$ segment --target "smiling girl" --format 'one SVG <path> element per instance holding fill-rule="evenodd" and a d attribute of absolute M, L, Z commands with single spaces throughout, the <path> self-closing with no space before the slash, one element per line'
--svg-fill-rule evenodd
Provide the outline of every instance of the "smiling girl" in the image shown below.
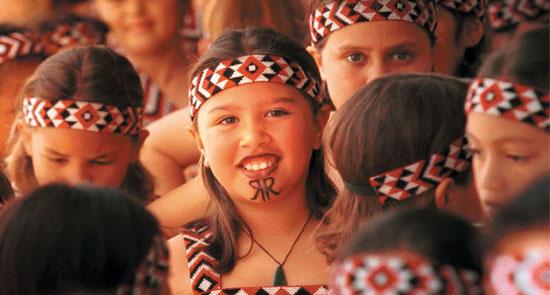
<path fill-rule="evenodd" d="M 286 37 L 268 29 L 250 29 L 229 32 L 221 36 L 201 59 L 193 72 L 193 81 L 190 91 L 190 111 L 193 122 L 192 132 L 196 138 L 198 147 L 202 154 L 200 171 L 212 201 L 208 216 L 186 226 L 184 232 L 170 241 L 174 273 L 171 280 L 173 292 L 210 292 L 236 288 L 251 293 L 261 292 L 263 287 L 272 286 L 286 294 L 284 287 L 290 285 L 307 292 L 323 292 L 326 281 L 326 260 L 318 250 L 310 236 L 318 221 L 334 197 L 334 189 L 324 173 L 321 146 L 322 132 L 328 116 L 328 109 L 322 106 L 319 93 L 320 77 L 314 61 L 300 45 Z"/>

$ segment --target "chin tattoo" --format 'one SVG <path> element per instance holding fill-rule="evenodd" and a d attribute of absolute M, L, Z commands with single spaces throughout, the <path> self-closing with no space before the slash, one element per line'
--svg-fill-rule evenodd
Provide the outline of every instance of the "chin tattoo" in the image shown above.
<path fill-rule="evenodd" d="M 272 177 L 268 177 L 268 178 L 253 180 L 249 182 L 249 184 L 255 191 L 254 195 L 251 199 L 251 200 L 255 200 L 261 197 L 261 200 L 265 202 L 265 201 L 269 201 L 272 195 L 276 196 L 280 194 L 280 191 L 278 191 L 274 189 L 275 179 Z"/>

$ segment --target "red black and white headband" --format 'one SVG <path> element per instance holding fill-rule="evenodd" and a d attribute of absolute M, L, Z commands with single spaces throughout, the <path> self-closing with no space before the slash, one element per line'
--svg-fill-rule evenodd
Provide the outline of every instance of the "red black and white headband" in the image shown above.
<path fill-rule="evenodd" d="M 310 31 L 312 42 L 315 45 L 332 32 L 340 29 L 346 26 L 361 22 L 376 21 L 405 21 L 417 24 L 431 32 L 435 31 L 436 19 L 436 13 L 433 1 L 427 0 L 337 0 L 323 5 L 317 8 L 310 17 Z"/>
<path fill-rule="evenodd" d="M 80 45 L 84 46 L 88 46 L 100 44 L 102 41 L 102 35 L 90 24 L 83 22 L 77 22 L 75 23 L 58 25 L 54 30 L 42 33 L 45 49 L 48 55 L 51 55 L 62 49 Z"/>
<path fill-rule="evenodd" d="M 491 258 L 487 269 L 488 277 L 486 281 L 486 290 L 494 292 L 490 294 L 550 294 L 550 256 L 547 251 L 533 251 L 524 254 L 506 255 L 498 255 Z"/>
<path fill-rule="evenodd" d="M 0 65 L 16 58 L 34 55 L 40 55 L 43 51 L 43 47 L 39 36 L 29 31 L 23 32 L 12 32 L 8 34 L 4 35 L 0 35 Z"/>
<path fill-rule="evenodd" d="M 468 143 L 465 137 L 461 137 L 449 145 L 442 151 L 412 164 L 370 177 L 369 184 L 354 184 L 345 182 L 346 188 L 354 193 L 362 195 L 369 195 L 373 194 L 378 195 L 380 204 L 384 204 L 389 199 L 400 201 L 408 199 L 415 195 L 421 194 L 431 189 L 442 181 L 443 179 L 454 176 L 469 169 L 471 161 L 471 155 L 468 150 Z"/>
<path fill-rule="evenodd" d="M 441 5 L 452 10 L 456 10 L 468 14 L 472 14 L 478 18 L 482 18 L 485 14 L 487 5 L 485 0 L 436 0 L 436 3 Z"/>
<path fill-rule="evenodd" d="M 447 294 L 451 295 L 468 294 L 481 294 L 481 279 L 478 273 L 470 270 L 460 269 L 447 265 L 437 268 L 421 256 L 406 252 L 408 253 L 367 254 L 349 257 L 331 268 L 332 290 L 336 295 L 367 294 Z"/>
<path fill-rule="evenodd" d="M 222 61 L 216 65 L 206 69 L 197 74 L 192 80 L 191 86 L 189 90 L 189 109 L 192 120 L 196 113 L 205 101 L 221 91 L 240 85 L 261 82 L 266 82 L 283 84 L 292 86 L 314 99 L 317 103 L 322 104 L 319 81 L 312 77 L 297 63 L 285 57 L 274 55 L 248 55 Z"/>
<path fill-rule="evenodd" d="M 545 25 L 548 21 L 547 17 L 550 10 L 550 2 L 546 0 L 495 0 L 489 1 L 488 10 L 488 23 L 493 30 L 502 31 L 515 28 L 515 26 L 522 22 L 531 21 L 537 21 Z"/>
<path fill-rule="evenodd" d="M 550 132 L 550 93 L 545 93 L 530 86 L 524 85 L 501 79 L 483 78 L 476 78 L 470 86 L 466 100 L 465 109 L 466 113 L 479 113 L 501 117 L 520 122 L 530 124 L 547 132 Z"/>
<path fill-rule="evenodd" d="M 163 237 L 158 235 L 153 238 L 153 243 L 147 255 L 135 274 L 133 282 L 125 284 L 119 287 L 116 294 L 149 295 L 158 294 L 162 294 L 162 291 L 166 284 L 169 270 L 169 252 Z"/>
<path fill-rule="evenodd" d="M 118 107 L 101 103 L 73 100 L 72 99 L 52 101 L 33 97 L 24 99 L 22 108 L 24 120 L 29 127 L 44 127 L 65 128 L 106 133 L 114 133 L 128 135 L 138 135 L 141 129 L 143 113 L 142 108 L 138 107 Z"/>

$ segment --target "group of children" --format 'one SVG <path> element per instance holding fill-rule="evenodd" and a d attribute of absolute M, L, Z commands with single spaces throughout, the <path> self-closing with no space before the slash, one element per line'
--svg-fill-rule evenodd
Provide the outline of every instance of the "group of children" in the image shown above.
<path fill-rule="evenodd" d="M 308 1 L 310 36 L 309 47 L 298 37 L 277 32 L 276 14 L 268 14 L 259 27 L 233 28 L 210 40 L 196 61 L 195 51 L 182 45 L 181 27 L 186 9 L 197 8 L 186 1 L 96 0 L 97 14 L 109 27 L 108 39 L 102 25 L 88 26 L 99 38 L 75 38 L 53 44 L 22 28 L 4 26 L 0 34 L 0 78 L 0 106 L 8 105 L 0 129 L 4 149 L 6 179 L 0 179 L 0 200 L 6 199 L 0 210 L 0 294 L 328 294 L 544 294 L 550 291 L 548 245 L 550 145 L 549 45 L 548 6 L 544 1 L 486 1 L 340 0 Z M 483 59 L 487 13 L 492 23 L 515 21 L 514 29 L 528 21 L 531 27 Z M 188 106 L 145 126 L 150 102 L 148 78 L 155 81 L 159 98 L 173 97 L 173 107 L 182 107 L 182 97 L 187 96 Z M 91 36 L 82 29 L 60 31 L 44 25 L 49 41 L 54 33 Z M 184 183 L 183 168 L 197 162 L 195 177 Z M 216 4 L 208 3 L 213 14 Z"/>

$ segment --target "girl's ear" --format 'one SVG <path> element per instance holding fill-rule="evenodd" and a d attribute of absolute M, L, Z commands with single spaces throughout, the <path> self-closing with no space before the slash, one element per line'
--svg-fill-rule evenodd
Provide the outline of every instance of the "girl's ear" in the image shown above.
<path fill-rule="evenodd" d="M 463 27 L 461 34 L 461 40 L 463 45 L 467 48 L 475 47 L 481 40 L 485 33 L 485 29 L 483 23 L 477 18 L 473 16 L 469 16 L 464 19 Z"/>
<path fill-rule="evenodd" d="M 323 138 L 323 132 L 329 119 L 331 112 L 332 108 L 330 105 L 326 104 L 322 106 L 321 106 L 315 118 L 316 126 L 316 130 L 314 144 L 314 149 L 320 149 L 322 144 Z"/>
<path fill-rule="evenodd" d="M 138 161 L 139 159 L 139 154 L 142 147 L 145 141 L 149 135 L 150 134 L 148 130 L 146 129 L 141 129 L 139 135 L 138 144 L 133 148 L 132 155 L 132 160 L 134 161 Z"/>
<path fill-rule="evenodd" d="M 197 149 L 202 153 L 200 154 L 204 154 L 204 146 L 200 138 L 198 131 L 191 127 L 187 129 L 192 135 L 194 137 L 197 147 Z"/>
<path fill-rule="evenodd" d="M 455 183 L 454 179 L 450 177 L 443 179 L 437 186 L 435 190 L 435 198 L 436 206 L 440 209 L 447 209 L 451 202 L 449 194 L 450 190 Z"/>
<path fill-rule="evenodd" d="M 319 69 L 321 76 L 322 79 L 325 80 L 324 75 L 324 70 L 322 61 L 322 57 L 321 53 L 317 48 L 312 45 L 311 45 L 306 48 L 306 49 L 308 53 L 312 56 L 316 63 Z"/>

